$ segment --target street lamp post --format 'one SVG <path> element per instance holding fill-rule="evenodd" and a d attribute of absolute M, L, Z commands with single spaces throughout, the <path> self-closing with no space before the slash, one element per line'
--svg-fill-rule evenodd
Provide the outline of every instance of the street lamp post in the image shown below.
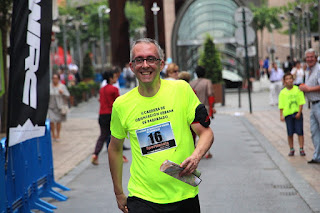
<path fill-rule="evenodd" d="M 304 12 L 306 13 L 306 17 L 307 33 L 307 41 L 308 45 L 306 49 L 308 49 L 312 47 L 311 39 L 311 35 L 310 22 L 310 18 L 312 17 L 312 13 L 309 11 Z"/>
<path fill-rule="evenodd" d="M 301 28 L 301 22 L 303 22 L 303 17 L 301 15 L 302 9 L 300 5 L 298 5 L 298 7 L 297 5 L 295 9 L 298 13 L 297 28 L 298 46 L 299 44 L 299 60 L 303 59 L 302 58 L 302 39 L 301 30 L 304 30 L 302 29 Z"/>
<path fill-rule="evenodd" d="M 110 13 L 111 10 L 106 5 L 102 5 L 98 7 L 99 22 L 100 30 L 100 42 L 101 48 L 100 46 L 101 52 L 101 70 L 103 73 L 104 69 L 104 65 L 105 53 L 104 36 L 103 31 L 102 14 L 102 10 L 103 11 L 106 13 Z"/>
<path fill-rule="evenodd" d="M 293 11 L 290 11 L 288 12 L 289 16 L 289 39 L 290 53 L 290 57 L 292 61 L 294 57 L 293 54 L 292 39 L 292 18 L 294 15 Z"/>
<path fill-rule="evenodd" d="M 74 24 L 76 32 L 76 40 L 78 52 L 78 57 L 79 63 L 78 61 L 80 76 L 82 73 L 81 74 L 82 67 L 82 58 L 81 41 L 80 42 L 81 31 L 80 26 L 86 26 L 86 24 L 81 22 L 81 21 L 76 20 L 78 21 L 74 21 Z"/>
<path fill-rule="evenodd" d="M 92 62 L 95 67 L 96 65 L 96 38 L 92 37 L 93 38 L 90 38 L 92 52 L 93 54 L 93 58 Z"/>
<path fill-rule="evenodd" d="M 64 66 L 67 67 L 67 46 L 66 31 L 66 25 L 67 17 L 65 16 L 61 16 L 62 25 L 63 41 L 64 57 Z"/>
<path fill-rule="evenodd" d="M 68 68 L 67 59 L 67 42 L 66 27 L 67 21 L 71 21 L 72 19 L 73 18 L 65 15 L 61 16 L 60 17 L 62 24 L 63 41 L 64 57 L 64 66 L 63 70 L 64 70 L 65 83 L 67 86 L 68 82 L 68 75 L 67 70 L 68 72 L 67 66 Z"/>
<path fill-rule="evenodd" d="M 282 15 L 280 15 L 280 19 L 285 20 L 287 16 L 287 19 L 288 17 L 288 28 L 289 38 L 289 42 L 290 58 L 293 59 L 294 57 L 293 49 L 292 40 L 292 19 L 294 16 L 294 15 L 293 11 L 290 10 L 287 14 L 287 15 L 288 16 Z"/>
<path fill-rule="evenodd" d="M 154 26 L 155 36 L 155 40 L 159 42 L 158 37 L 158 25 L 157 18 L 157 14 L 160 9 L 160 6 L 159 8 L 156 2 L 153 2 L 153 7 L 152 5 L 151 11 L 153 12 L 154 16 Z"/>

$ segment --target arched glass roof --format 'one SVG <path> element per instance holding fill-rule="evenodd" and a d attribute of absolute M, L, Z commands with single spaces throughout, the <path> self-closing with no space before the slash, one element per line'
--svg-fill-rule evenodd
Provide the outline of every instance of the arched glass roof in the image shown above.
<path fill-rule="evenodd" d="M 197 64 L 199 56 L 199 49 L 202 45 L 207 34 L 210 34 L 214 39 L 217 48 L 220 50 L 223 67 L 229 70 L 238 70 L 241 74 L 243 71 L 243 67 L 236 57 L 236 45 L 233 43 L 228 43 L 222 42 L 222 39 L 227 40 L 234 37 L 234 33 L 237 26 L 234 20 L 234 14 L 239 5 L 239 1 L 229 0 L 190 0 L 185 3 L 186 5 L 178 15 L 173 31 L 173 36 L 172 40 L 173 48 L 173 58 L 179 65 L 182 71 L 183 70 L 193 71 Z"/>

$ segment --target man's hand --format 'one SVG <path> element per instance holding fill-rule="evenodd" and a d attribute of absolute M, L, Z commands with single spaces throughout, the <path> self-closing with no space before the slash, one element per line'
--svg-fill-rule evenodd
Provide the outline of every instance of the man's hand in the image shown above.
<path fill-rule="evenodd" d="M 296 119 L 299 120 L 301 116 L 301 112 L 298 112 L 295 116 Z"/>
<path fill-rule="evenodd" d="M 128 213 L 127 202 L 127 197 L 122 193 L 123 194 L 116 195 L 116 199 L 117 201 L 118 207 L 122 212 L 127 213 Z"/>
<path fill-rule="evenodd" d="M 184 176 L 192 174 L 196 168 L 197 168 L 200 161 L 200 157 L 196 157 L 193 155 L 192 155 L 186 159 L 181 163 L 180 167 L 184 168 L 184 170 L 179 173 L 179 176 Z"/>
<path fill-rule="evenodd" d="M 282 116 L 280 116 L 280 119 L 283 123 L 285 120 L 286 119 Z"/>
<path fill-rule="evenodd" d="M 304 92 L 309 92 L 310 88 L 310 87 L 305 84 L 300 84 L 299 89 Z"/>

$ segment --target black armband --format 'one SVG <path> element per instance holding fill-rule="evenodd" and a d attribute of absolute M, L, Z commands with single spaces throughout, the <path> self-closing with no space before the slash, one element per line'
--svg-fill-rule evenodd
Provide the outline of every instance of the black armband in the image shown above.
<path fill-rule="evenodd" d="M 208 115 L 207 111 L 204 104 L 199 104 L 201 105 L 198 105 L 195 111 L 195 118 L 193 122 L 193 123 L 197 123 L 198 122 L 203 126 L 206 128 L 209 127 L 210 123 L 210 119 Z"/>

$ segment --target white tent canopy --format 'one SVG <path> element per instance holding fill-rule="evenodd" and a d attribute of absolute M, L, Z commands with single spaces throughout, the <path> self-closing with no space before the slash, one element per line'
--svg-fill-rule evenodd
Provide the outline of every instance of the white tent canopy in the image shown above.
<path fill-rule="evenodd" d="M 222 78 L 226 80 L 228 80 L 234 82 L 242 82 L 243 78 L 241 76 L 234 72 L 229 70 L 224 70 L 226 69 L 222 70 Z"/>

